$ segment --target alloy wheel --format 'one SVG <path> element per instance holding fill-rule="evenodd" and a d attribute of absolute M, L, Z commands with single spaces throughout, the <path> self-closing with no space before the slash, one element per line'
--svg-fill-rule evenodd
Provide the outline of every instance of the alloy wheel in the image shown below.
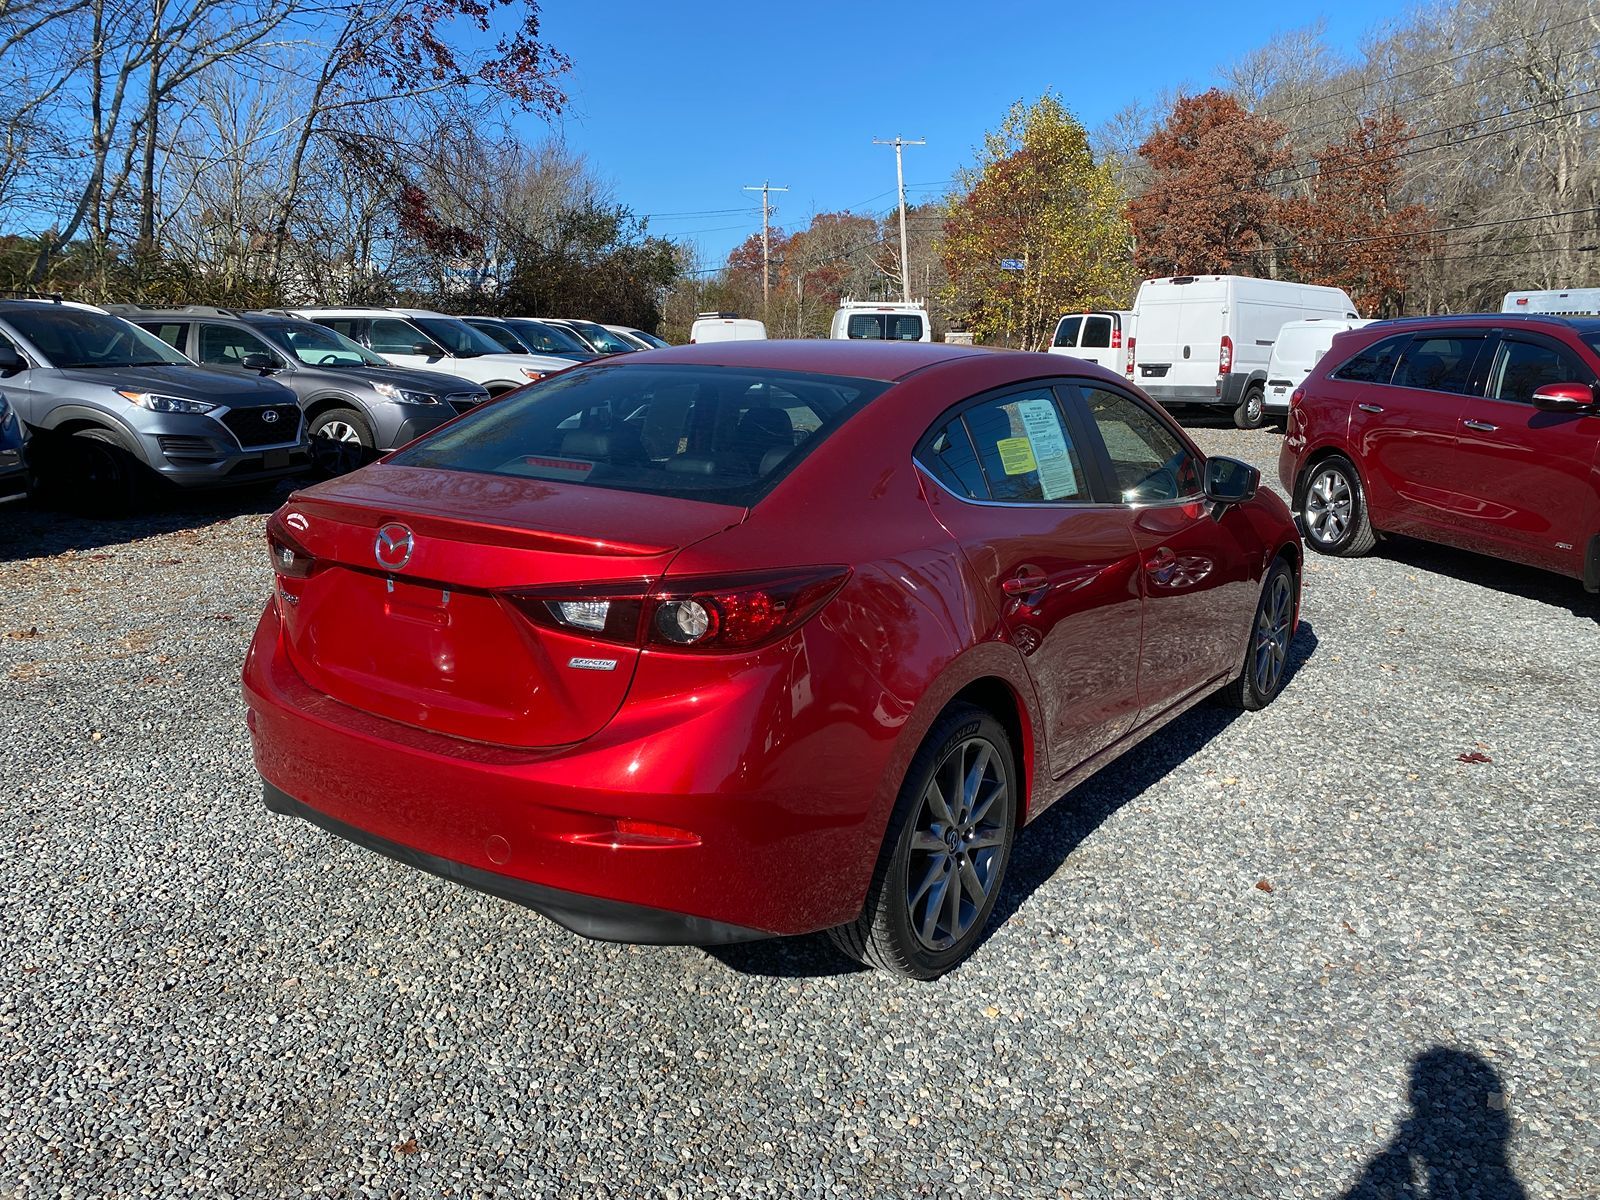
<path fill-rule="evenodd" d="M 1004 859 L 1005 829 L 999 821 L 1010 819 L 1006 776 L 997 747 L 983 737 L 971 737 L 955 746 L 932 774 L 916 817 L 907 874 L 906 901 L 910 924 L 919 942 L 929 950 L 946 950 L 969 933 L 997 884 Z"/>
<path fill-rule="evenodd" d="M 348 422 L 335 419 L 320 424 L 312 433 L 311 447 L 314 458 L 319 467 L 330 474 L 344 474 L 362 465 L 365 449 L 360 433 Z"/>
<path fill-rule="evenodd" d="M 1256 626 L 1254 646 L 1254 684 L 1259 695 L 1270 698 L 1278 686 L 1286 666 L 1293 609 L 1292 590 L 1288 573 L 1280 570 L 1274 574 L 1261 604 Z"/>
<path fill-rule="evenodd" d="M 1304 510 L 1306 530 L 1320 545 L 1330 546 L 1339 542 L 1350 526 L 1354 513 L 1355 498 L 1353 485 L 1345 472 L 1336 467 L 1324 467 L 1314 476 L 1306 492 Z"/>

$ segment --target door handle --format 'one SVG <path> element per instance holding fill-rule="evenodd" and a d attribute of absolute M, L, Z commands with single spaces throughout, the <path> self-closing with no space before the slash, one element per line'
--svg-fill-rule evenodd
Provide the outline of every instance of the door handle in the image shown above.
<path fill-rule="evenodd" d="M 1481 432 L 1495 432 L 1499 427 L 1496 425 L 1471 419 L 1466 419 L 1463 423 L 1467 428 Z"/>
<path fill-rule="evenodd" d="M 1018 575 L 1005 579 L 1001 584 L 1002 591 L 1008 596 L 1019 597 L 1031 595 L 1045 590 L 1050 584 L 1049 578 L 1041 574 L 1018 573 Z"/>
<path fill-rule="evenodd" d="M 1385 411 L 1381 405 L 1366 403 L 1359 403 L 1358 408 L 1365 412 L 1375 414 L 1380 414 Z"/>

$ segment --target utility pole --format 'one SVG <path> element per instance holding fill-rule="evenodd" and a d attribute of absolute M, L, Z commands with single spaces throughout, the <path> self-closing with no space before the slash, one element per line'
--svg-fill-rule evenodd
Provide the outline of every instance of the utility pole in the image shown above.
<path fill-rule="evenodd" d="M 765 319 L 769 302 L 770 275 L 769 262 L 769 221 L 770 215 L 769 192 L 787 192 L 788 187 L 776 187 L 765 181 L 762 185 L 743 187 L 747 191 L 760 191 L 762 195 L 762 211 L 763 219 L 762 242 L 763 268 L 763 318 Z"/>
<path fill-rule="evenodd" d="M 896 159 L 903 297 L 904 301 L 909 304 L 911 300 L 909 277 L 910 268 L 908 254 L 906 204 L 903 165 L 903 147 L 909 145 L 926 145 L 925 139 L 905 139 L 897 135 L 894 139 L 873 139 L 874 144 L 893 145 L 896 153 Z"/>

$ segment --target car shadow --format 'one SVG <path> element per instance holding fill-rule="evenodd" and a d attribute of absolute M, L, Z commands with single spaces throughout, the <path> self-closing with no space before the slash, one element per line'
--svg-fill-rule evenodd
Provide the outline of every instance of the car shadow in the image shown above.
<path fill-rule="evenodd" d="M 1053 877 L 1073 851 L 1119 809 L 1157 784 L 1244 714 L 1216 703 L 1202 703 L 1126 752 L 1059 799 L 1018 835 L 996 906 L 979 946 L 1011 919 L 1043 884 Z M 705 948 L 706 952 L 739 973 L 783 977 L 842 975 L 867 969 L 837 951 L 824 933 L 804 936 Z M 1302 619 L 1291 645 L 1283 688 L 1292 686 L 1296 674 L 1315 652 L 1320 641 L 1310 623 Z"/>
<path fill-rule="evenodd" d="M 48 507 L 36 499 L 0 503 L 0 563 L 48 557 L 70 552 L 99 550 L 169 533 L 200 528 L 245 515 L 260 515 L 263 520 L 298 486 L 305 486 L 304 479 L 290 479 L 271 484 L 235 490 L 164 494 L 136 512 L 120 518 L 84 517 Z"/>
<path fill-rule="evenodd" d="M 1563 608 L 1577 616 L 1600 620 L 1600 597 L 1587 592 L 1579 580 L 1539 569 L 1437 543 L 1422 541 L 1399 535 L 1387 535 L 1374 550 L 1373 554 L 1400 564 L 1537 602 Z"/>

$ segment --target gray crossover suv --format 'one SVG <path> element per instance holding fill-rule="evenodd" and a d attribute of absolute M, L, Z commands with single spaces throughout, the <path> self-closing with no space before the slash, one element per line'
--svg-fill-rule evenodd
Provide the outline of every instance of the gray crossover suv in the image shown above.
<path fill-rule="evenodd" d="M 310 461 L 300 412 L 292 391 L 263 379 L 226 379 L 200 368 L 139 327 L 92 306 L 56 300 L 0 300 L 0 388 L 33 435 L 32 454 L 43 486 L 76 507 L 112 513 L 136 504 L 154 477 L 182 486 L 223 486 L 256 483 L 305 470 Z"/>
<path fill-rule="evenodd" d="M 352 470 L 378 454 L 399 447 L 488 398 L 488 392 L 479 385 L 441 373 L 392 366 L 348 338 L 324 326 L 280 312 L 246 312 L 191 304 L 181 308 L 158 310 L 113 305 L 110 309 L 149 331 L 202 366 L 236 377 L 269 376 L 295 393 L 304 412 L 313 456 L 319 471 L 330 475 Z"/>

